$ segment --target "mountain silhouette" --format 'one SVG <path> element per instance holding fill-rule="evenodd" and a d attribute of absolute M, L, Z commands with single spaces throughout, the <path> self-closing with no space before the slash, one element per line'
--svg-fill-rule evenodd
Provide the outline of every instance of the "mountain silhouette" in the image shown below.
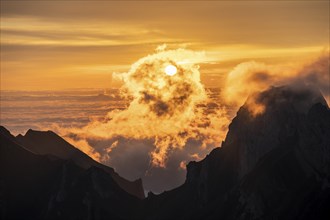
<path fill-rule="evenodd" d="M 229 131 L 221 147 L 213 149 L 203 160 L 187 164 L 187 174 L 185 183 L 178 188 L 156 195 L 151 192 L 142 200 L 128 192 L 115 177 L 113 169 L 104 167 L 73 147 L 51 131 L 43 132 L 29 130 L 26 135 L 14 137 L 4 127 L 0 127 L 1 148 L 0 157 L 1 214 L 3 219 L 148 219 L 288 219 L 330 219 L 330 110 L 325 100 L 319 91 L 307 86 L 289 85 L 291 86 L 272 87 L 265 91 L 251 96 L 239 110 L 229 127 Z M 264 108 L 263 112 L 254 115 L 251 111 L 251 100 Z"/>
<path fill-rule="evenodd" d="M 3 127 L 0 127 L 0 140 L 1 142 L 0 153 L 1 215 L 2 219 L 98 219 L 102 218 L 113 219 L 128 219 L 132 218 L 131 214 L 138 206 L 140 199 L 128 193 L 120 187 L 111 174 L 101 168 L 94 166 L 84 169 L 71 159 L 65 160 L 58 158 L 53 155 L 37 155 L 26 149 Z"/>
<path fill-rule="evenodd" d="M 114 170 L 114 169 L 97 162 L 67 142 L 62 138 L 53 132 L 51 131 L 35 131 L 30 128 L 24 136 L 19 134 L 16 139 L 20 144 L 30 151 L 36 154 L 41 155 L 52 155 L 65 160 L 71 160 L 77 165 L 85 169 L 87 169 L 93 166 L 103 169 L 105 172 L 109 173 L 119 186 L 129 193 L 139 198 L 144 199 L 144 192 L 141 179 L 132 182 L 125 179 L 118 175 Z"/>
<path fill-rule="evenodd" d="M 249 110 L 248 102 L 241 107 L 229 127 L 229 131 L 221 147 L 213 150 L 206 158 L 199 162 L 190 162 L 187 166 L 187 175 L 185 183 L 180 187 L 160 195 L 149 194 L 148 198 L 144 200 L 144 208 L 140 213 L 140 218 L 147 219 L 276 219 L 330 219 L 330 213 L 330 119 L 330 110 L 322 95 L 318 92 L 306 86 L 298 88 L 290 86 L 283 87 L 273 87 L 266 91 L 254 96 L 255 101 L 265 106 L 264 113 L 254 116 Z"/>

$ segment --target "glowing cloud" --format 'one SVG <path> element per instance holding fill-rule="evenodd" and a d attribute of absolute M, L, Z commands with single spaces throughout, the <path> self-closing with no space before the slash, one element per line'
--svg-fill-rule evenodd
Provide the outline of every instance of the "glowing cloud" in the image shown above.
<path fill-rule="evenodd" d="M 330 90 L 329 65 L 329 57 L 328 53 L 324 53 L 323 55 L 316 59 L 303 64 L 302 63 L 286 65 L 269 65 L 252 61 L 239 64 L 233 70 L 228 73 L 222 93 L 222 98 L 224 102 L 237 108 L 246 103 L 253 116 L 260 114 L 266 109 L 252 97 L 253 94 L 264 90 L 271 86 L 277 86 L 291 84 L 296 84 L 298 88 L 300 84 L 305 84 L 320 90 L 325 97 L 329 105 Z M 248 96 L 252 96 L 248 99 L 247 101 Z"/>
<path fill-rule="evenodd" d="M 154 144 L 154 149 L 150 152 L 151 162 L 153 166 L 165 167 L 167 159 L 172 149 L 183 148 L 189 139 L 200 141 L 202 149 L 208 146 L 214 147 L 219 146 L 225 135 L 229 121 L 226 116 L 225 110 L 217 106 L 209 108 L 211 102 L 205 89 L 200 80 L 200 75 L 198 63 L 204 62 L 206 59 L 203 52 L 196 52 L 189 50 L 182 49 L 172 50 L 167 50 L 163 47 L 157 49 L 155 54 L 144 57 L 133 64 L 128 72 L 114 75 L 124 81 L 124 85 L 122 89 L 122 94 L 127 98 L 132 100 L 126 110 L 117 110 L 109 112 L 102 121 L 97 120 L 92 122 L 80 129 L 67 129 L 65 136 L 74 137 L 77 139 L 85 139 L 110 140 L 116 146 L 120 138 L 146 140 L 144 139 L 152 140 Z"/>
<path fill-rule="evenodd" d="M 214 147 L 219 147 L 226 134 L 230 121 L 230 117 L 225 108 L 220 106 L 212 101 L 200 80 L 199 64 L 208 61 L 204 53 L 184 49 L 166 50 L 166 44 L 156 49 L 155 53 L 147 56 L 134 63 L 127 73 L 117 73 L 112 76 L 123 80 L 122 95 L 131 101 L 125 110 L 117 110 L 111 111 L 101 120 L 93 120 L 84 127 L 80 128 L 63 128 L 55 130 L 72 142 L 84 143 L 83 147 L 77 146 L 93 157 L 105 163 L 110 159 L 113 151 L 122 147 L 121 140 L 140 140 L 153 145 L 148 151 L 151 165 L 155 167 L 164 167 L 172 153 L 186 147 L 188 141 L 192 140 L 199 144 L 201 152 Z M 296 83 L 310 84 L 320 89 L 325 96 L 329 98 L 329 56 L 327 55 L 307 64 L 277 66 L 254 62 L 241 63 L 228 73 L 221 95 L 221 105 L 231 107 L 234 112 L 242 105 L 246 103 L 252 115 L 256 117 L 264 112 L 265 107 L 259 103 L 252 96 L 247 100 L 248 96 L 272 86 Z M 180 161 L 200 158 L 187 155 Z M 88 144 L 93 143 L 93 148 Z"/>

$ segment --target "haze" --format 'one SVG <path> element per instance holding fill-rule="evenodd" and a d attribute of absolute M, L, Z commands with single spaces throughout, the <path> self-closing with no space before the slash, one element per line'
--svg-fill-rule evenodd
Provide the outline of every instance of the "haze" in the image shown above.
<path fill-rule="evenodd" d="M 125 178 L 133 180 L 141 177 L 146 191 L 152 190 L 157 193 L 176 187 L 183 183 L 186 173 L 186 164 L 190 161 L 203 159 L 213 148 L 220 146 L 228 130 L 228 126 L 238 109 L 247 99 L 248 95 L 265 90 L 271 86 L 281 86 L 287 84 L 312 86 L 318 88 L 329 103 L 330 92 L 329 83 L 329 1 L 155 1 L 5 1 L 1 2 L 1 123 L 15 134 L 24 133 L 30 128 L 41 130 L 52 130 L 94 159 L 112 167 Z M 252 98 L 246 105 L 253 116 L 264 113 L 265 107 L 256 103 Z M 166 68 L 173 65 L 176 74 L 166 72 Z"/>
<path fill-rule="evenodd" d="M 159 45 L 165 43 L 171 48 L 186 47 L 207 53 L 209 62 L 202 65 L 202 81 L 208 87 L 218 87 L 222 82 L 226 72 L 240 62 L 253 59 L 270 63 L 302 61 L 329 47 L 329 1 L 323 1 L 219 1 L 202 2 L 196 1 L 165 2 L 137 1 L 129 2 L 109 1 L 68 1 L 1 1 L 1 90 L 57 90 L 67 88 L 99 88 L 120 87 L 121 81 L 112 80 L 112 73 L 126 71 L 133 62 L 150 53 Z"/>

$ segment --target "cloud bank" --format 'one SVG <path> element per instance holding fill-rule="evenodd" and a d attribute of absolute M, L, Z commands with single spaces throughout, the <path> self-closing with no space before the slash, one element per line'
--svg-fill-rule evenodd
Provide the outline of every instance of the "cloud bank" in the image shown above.
<path fill-rule="evenodd" d="M 247 100 L 248 96 L 266 89 L 271 86 L 292 85 L 298 87 L 303 84 L 307 85 L 316 89 L 320 90 L 323 95 L 330 104 L 329 53 L 324 53 L 319 57 L 306 63 L 275 65 L 270 65 L 253 61 L 242 63 L 236 66 L 233 70 L 229 72 L 223 89 L 222 96 L 223 101 L 237 107 L 238 108 L 247 101 L 252 114 L 256 115 L 263 112 L 264 107 L 255 102 L 255 100 L 251 99 Z"/>
<path fill-rule="evenodd" d="M 112 74 L 124 82 L 121 92 L 123 97 L 130 101 L 126 109 L 110 110 L 102 120 L 98 119 L 93 120 L 84 127 L 74 128 L 52 127 L 70 142 L 97 160 L 113 167 L 122 175 L 127 178 L 132 179 L 143 177 L 145 189 L 157 192 L 175 187 L 184 180 L 186 163 L 193 160 L 199 160 L 209 153 L 212 148 L 219 147 L 226 134 L 232 115 L 230 115 L 228 105 L 235 113 L 241 105 L 247 102 L 253 116 L 263 113 L 264 107 L 252 99 L 247 100 L 248 96 L 266 89 L 270 86 L 278 86 L 288 84 L 295 84 L 299 87 L 303 83 L 319 88 L 329 103 L 329 55 L 323 55 L 316 59 L 307 63 L 276 66 L 252 61 L 239 64 L 233 70 L 229 72 L 221 92 L 220 104 L 211 99 L 211 94 L 204 87 L 200 80 L 200 72 L 198 64 L 208 61 L 204 53 L 184 49 L 166 50 L 166 46 L 160 46 L 154 53 L 139 60 L 133 64 L 128 72 Z M 177 73 L 172 76 L 166 74 L 165 69 L 169 64 L 177 67 Z"/>
<path fill-rule="evenodd" d="M 92 140 L 107 141 L 109 146 L 104 146 L 105 156 L 101 159 L 99 155 L 92 154 L 91 149 L 87 149 L 84 143 L 84 149 L 97 160 L 106 160 L 111 153 L 112 149 L 116 147 L 121 138 L 140 140 L 151 140 L 154 147 L 149 153 L 151 166 L 165 167 L 167 160 L 173 149 L 182 149 L 186 144 L 189 139 L 200 142 L 200 147 L 202 148 L 219 146 L 225 135 L 229 120 L 224 109 L 212 102 L 200 80 L 200 75 L 198 63 L 205 62 L 206 58 L 204 52 L 196 52 L 184 49 L 170 50 L 166 50 L 165 47 L 158 47 L 155 53 L 139 60 L 131 66 L 130 70 L 126 73 L 114 74 L 114 76 L 122 79 L 124 83 L 122 90 L 122 95 L 131 101 L 127 109 L 110 111 L 102 120 L 96 120 L 91 122 L 82 128 L 60 129 L 71 143 L 75 144 L 82 139 L 88 140 L 90 143 Z M 177 69 L 177 73 L 172 76 L 166 75 L 165 70 L 168 65 L 174 65 Z"/>

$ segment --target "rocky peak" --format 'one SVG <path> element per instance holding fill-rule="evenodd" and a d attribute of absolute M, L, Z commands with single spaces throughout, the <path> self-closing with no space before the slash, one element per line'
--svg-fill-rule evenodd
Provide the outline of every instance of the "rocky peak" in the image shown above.
<path fill-rule="evenodd" d="M 144 192 L 142 183 L 141 179 L 134 181 L 130 181 L 125 179 L 116 173 L 114 169 L 110 167 L 104 165 L 95 161 L 87 155 L 66 141 L 55 133 L 51 131 L 37 131 L 29 129 L 24 136 L 20 135 L 16 136 L 16 140 L 27 149 L 36 154 L 43 155 L 52 155 L 62 159 L 68 160 L 72 160 L 77 165 L 82 168 L 87 169 L 93 166 L 103 169 L 105 172 L 109 173 L 119 186 L 129 193 L 139 198 L 144 199 Z"/>
<path fill-rule="evenodd" d="M 258 160 L 268 152 L 276 147 L 280 146 L 295 145 L 298 140 L 298 136 L 302 136 L 302 130 L 305 126 L 309 110 L 316 104 L 321 105 L 328 109 L 327 103 L 320 92 L 307 86 L 302 86 L 298 88 L 294 86 L 284 86 L 280 87 L 273 87 L 252 97 L 258 105 L 264 106 L 264 111 L 256 115 L 251 114 L 249 100 L 241 107 L 236 116 L 229 127 L 229 131 L 222 147 L 236 147 L 238 152 L 239 162 L 239 177 L 243 176 L 250 171 L 254 167 Z"/>
<path fill-rule="evenodd" d="M 5 128 L 6 127 L 0 126 L 0 135 L 1 135 L 8 138 L 12 140 L 14 139 L 14 136 Z"/>
<path fill-rule="evenodd" d="M 328 162 L 330 155 L 329 149 L 330 143 L 329 139 L 330 135 L 321 134 L 321 132 L 329 132 L 329 107 L 320 92 L 307 86 L 297 88 L 290 86 L 285 86 L 281 87 L 273 87 L 252 97 L 259 104 L 264 105 L 264 112 L 256 115 L 251 114 L 248 101 L 242 106 L 230 125 L 228 134 L 221 148 L 214 149 L 206 158 L 199 162 L 190 162 L 187 167 L 187 174 L 186 185 L 193 188 L 201 202 L 207 203 L 218 196 L 223 196 L 247 174 L 254 168 L 260 159 L 275 148 L 286 147 L 295 147 L 302 152 L 316 170 L 330 170 Z M 321 147 L 317 144 L 321 142 Z"/>

